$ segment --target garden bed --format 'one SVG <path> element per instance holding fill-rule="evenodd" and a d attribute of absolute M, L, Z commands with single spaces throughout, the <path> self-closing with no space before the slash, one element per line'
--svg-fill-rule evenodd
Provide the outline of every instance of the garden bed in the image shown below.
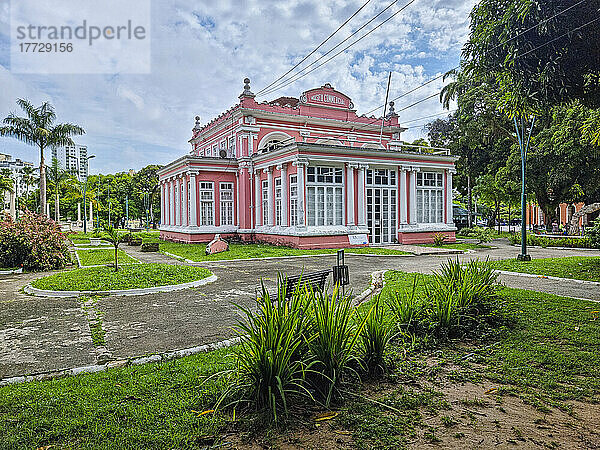
<path fill-rule="evenodd" d="M 100 265 L 114 264 L 114 248 L 101 248 L 97 249 L 77 249 L 76 251 L 81 267 L 86 267 Z M 139 261 L 125 253 L 122 249 L 118 249 L 118 260 L 119 264 L 129 264 L 138 263 Z"/>
<path fill-rule="evenodd" d="M 255 259 L 273 257 L 306 256 L 324 254 L 335 254 L 339 249 L 318 249 L 312 250 L 262 244 L 244 244 L 230 243 L 228 251 L 210 255 L 205 255 L 206 244 L 186 244 L 160 241 L 160 251 L 167 253 L 196 262 L 221 260 L 240 259 Z M 409 255 L 410 253 L 397 250 L 382 248 L 365 247 L 361 248 L 348 248 L 344 251 L 348 254 L 352 254 L 397 255 Z"/>
<path fill-rule="evenodd" d="M 563 278 L 570 278 L 579 280 L 600 282 L 600 257 L 590 257 L 574 256 L 572 257 L 552 258 L 534 259 L 530 261 L 519 261 L 512 259 L 493 261 L 488 262 L 496 269 L 513 272 L 532 274 L 543 276 L 551 276 Z"/>
<path fill-rule="evenodd" d="M 163 264 L 133 264 L 120 267 L 117 272 L 111 267 L 91 267 L 62 272 L 38 279 L 31 283 L 32 287 L 40 290 L 53 291 L 86 292 L 117 291 L 136 289 L 146 289 L 164 286 L 180 285 L 202 280 L 213 275 L 210 271 L 204 268 Z"/>

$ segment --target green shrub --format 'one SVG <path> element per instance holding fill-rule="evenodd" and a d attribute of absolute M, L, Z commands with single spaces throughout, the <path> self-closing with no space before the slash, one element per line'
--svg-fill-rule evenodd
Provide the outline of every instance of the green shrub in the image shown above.
<path fill-rule="evenodd" d="M 304 333 L 307 327 L 306 308 L 311 298 L 298 288 L 292 295 L 290 301 L 286 300 L 285 283 L 280 280 L 277 298 L 272 299 L 268 291 L 262 285 L 262 295 L 258 296 L 256 302 L 256 311 L 238 306 L 244 315 L 244 319 L 238 323 L 237 329 L 242 341 L 235 355 L 237 363 L 234 370 L 223 373 L 229 383 L 229 388 L 217 403 L 216 408 L 229 396 L 235 397 L 232 403 L 238 404 L 246 401 L 258 409 L 267 409 L 276 422 L 279 416 L 278 412 L 282 410 L 287 414 L 290 397 L 302 395 L 312 396 L 305 386 L 306 372 L 310 365 L 305 358 L 306 340 Z"/>
<path fill-rule="evenodd" d="M 589 240 L 590 244 L 591 247 L 600 249 L 600 219 L 597 219 L 593 227 L 587 229 L 586 231 L 586 235 Z"/>
<path fill-rule="evenodd" d="M 544 248 L 549 247 L 587 248 L 592 248 L 592 241 L 590 236 L 588 235 L 584 237 L 576 237 L 568 236 L 557 238 L 553 238 L 531 234 L 527 234 L 527 246 L 539 246 Z M 521 234 L 517 233 L 509 238 L 509 242 L 513 245 L 521 245 Z"/>
<path fill-rule="evenodd" d="M 393 335 L 391 325 L 386 313 L 385 304 L 379 296 L 375 299 L 375 303 L 365 323 L 361 336 L 362 359 L 370 375 L 374 375 L 382 373 L 386 371 L 385 356 L 386 349 Z"/>
<path fill-rule="evenodd" d="M 490 265 L 476 260 L 469 261 L 466 265 L 461 265 L 458 259 L 450 260 L 443 264 L 439 273 L 434 273 L 431 282 L 425 286 L 428 299 L 429 317 L 434 328 L 438 333 L 450 334 L 461 325 L 461 319 L 465 316 L 476 314 L 484 309 L 488 309 L 486 303 L 495 298 L 495 285 L 497 281 L 498 275 Z"/>
<path fill-rule="evenodd" d="M 329 407 L 330 403 L 337 395 L 345 373 L 351 368 L 351 362 L 359 363 L 356 353 L 357 342 L 363 330 L 372 310 L 361 319 L 357 316 L 355 308 L 351 306 L 352 299 L 350 295 L 341 297 L 337 285 L 330 296 L 321 292 L 314 292 L 311 296 L 309 319 L 311 334 L 308 344 L 314 364 L 312 375 L 313 386 L 323 398 L 326 407 Z"/>
<path fill-rule="evenodd" d="M 492 241 L 496 235 L 494 230 L 490 228 L 476 226 L 471 228 L 464 228 L 459 231 L 458 236 L 476 239 L 478 240 L 478 244 L 486 243 Z"/>
<path fill-rule="evenodd" d="M 418 275 L 414 275 L 412 289 L 402 292 L 394 291 L 387 301 L 387 304 L 394 317 L 396 324 L 400 331 L 406 331 L 411 329 L 414 321 L 418 321 L 423 309 L 423 304 L 421 300 L 417 295 L 417 289 L 420 277 Z"/>
<path fill-rule="evenodd" d="M 37 271 L 63 269 L 70 260 L 68 249 L 68 238 L 60 231 L 60 227 L 52 220 L 43 215 L 39 215 L 26 211 L 21 216 L 18 222 L 13 221 L 10 217 L 0 223 L 0 267 L 22 267 L 26 270 Z"/>
<path fill-rule="evenodd" d="M 448 237 L 446 234 L 442 233 L 435 233 L 433 236 L 433 245 L 437 247 L 439 247 L 443 246 L 444 243 Z"/>

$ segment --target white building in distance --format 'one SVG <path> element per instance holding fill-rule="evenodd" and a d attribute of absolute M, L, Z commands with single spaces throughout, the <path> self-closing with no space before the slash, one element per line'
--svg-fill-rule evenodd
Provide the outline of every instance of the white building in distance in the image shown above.
<path fill-rule="evenodd" d="M 52 149 L 52 157 L 57 159 L 60 167 L 76 176 L 82 180 L 88 177 L 88 161 L 87 156 L 88 154 L 86 146 L 76 144 L 73 146 L 67 146 L 55 149 Z"/>
<path fill-rule="evenodd" d="M 27 194 L 27 186 L 25 182 L 24 182 L 22 170 L 26 167 L 34 167 L 32 162 L 23 161 L 18 158 L 13 160 L 11 155 L 5 154 L 0 153 L 0 172 L 3 169 L 8 169 L 11 173 L 10 177 L 15 181 L 15 191 L 18 198 Z"/>

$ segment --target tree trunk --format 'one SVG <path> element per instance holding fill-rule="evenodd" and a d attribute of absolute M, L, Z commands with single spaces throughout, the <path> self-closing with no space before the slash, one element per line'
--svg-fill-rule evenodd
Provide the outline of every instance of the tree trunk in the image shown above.
<path fill-rule="evenodd" d="M 58 223 L 60 219 L 60 214 L 59 209 L 60 211 L 59 200 L 59 196 L 58 187 L 55 196 L 55 221 Z"/>
<path fill-rule="evenodd" d="M 115 272 L 119 271 L 118 270 L 118 246 L 115 246 Z"/>
<path fill-rule="evenodd" d="M 47 210 L 46 203 L 46 174 L 44 156 L 44 147 L 42 144 L 40 147 L 40 167 L 39 165 L 40 173 L 40 184 L 39 182 L 40 190 L 40 198 L 41 214 L 45 215 Z"/>
<path fill-rule="evenodd" d="M 468 199 L 468 227 L 471 228 L 472 226 L 472 198 L 471 179 L 470 174 L 467 174 L 467 179 Z"/>
<path fill-rule="evenodd" d="M 501 224 L 500 211 L 500 207 L 499 202 L 496 202 L 495 209 L 496 207 L 496 215 L 498 227 L 498 235 L 502 234 L 501 233 Z"/>
<path fill-rule="evenodd" d="M 511 213 L 510 202 L 508 205 L 508 232 L 511 233 Z"/>
<path fill-rule="evenodd" d="M 578 222 L 581 217 L 585 214 L 590 214 L 596 211 L 600 210 L 600 202 L 594 203 L 588 205 L 584 205 L 580 210 L 574 213 L 568 225 L 568 235 L 575 235 L 578 231 Z"/>

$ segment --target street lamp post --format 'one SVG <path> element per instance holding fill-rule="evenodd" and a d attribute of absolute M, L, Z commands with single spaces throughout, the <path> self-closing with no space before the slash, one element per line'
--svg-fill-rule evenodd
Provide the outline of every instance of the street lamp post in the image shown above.
<path fill-rule="evenodd" d="M 527 254 L 527 239 L 526 216 L 526 159 L 532 132 L 535 121 L 535 116 L 533 117 L 527 140 L 525 140 L 525 124 L 522 115 L 521 118 L 521 125 L 520 130 L 516 115 L 514 121 L 519 146 L 521 155 L 521 173 L 522 177 L 521 184 L 521 253 L 516 257 L 520 261 L 531 261 L 531 256 Z"/>
<path fill-rule="evenodd" d="M 87 220 L 86 199 L 86 195 L 87 179 L 88 178 L 87 174 L 83 183 L 83 206 L 84 214 L 83 229 L 85 235 L 87 232 Z M 78 158 L 74 155 L 69 155 L 69 157 L 76 159 L 77 163 L 77 179 L 81 185 L 80 164 L 80 158 Z M 96 157 L 94 155 L 90 155 L 85 158 L 87 165 L 87 170 L 89 175 L 89 160 Z M 92 219 L 93 221 L 93 216 Z"/>

